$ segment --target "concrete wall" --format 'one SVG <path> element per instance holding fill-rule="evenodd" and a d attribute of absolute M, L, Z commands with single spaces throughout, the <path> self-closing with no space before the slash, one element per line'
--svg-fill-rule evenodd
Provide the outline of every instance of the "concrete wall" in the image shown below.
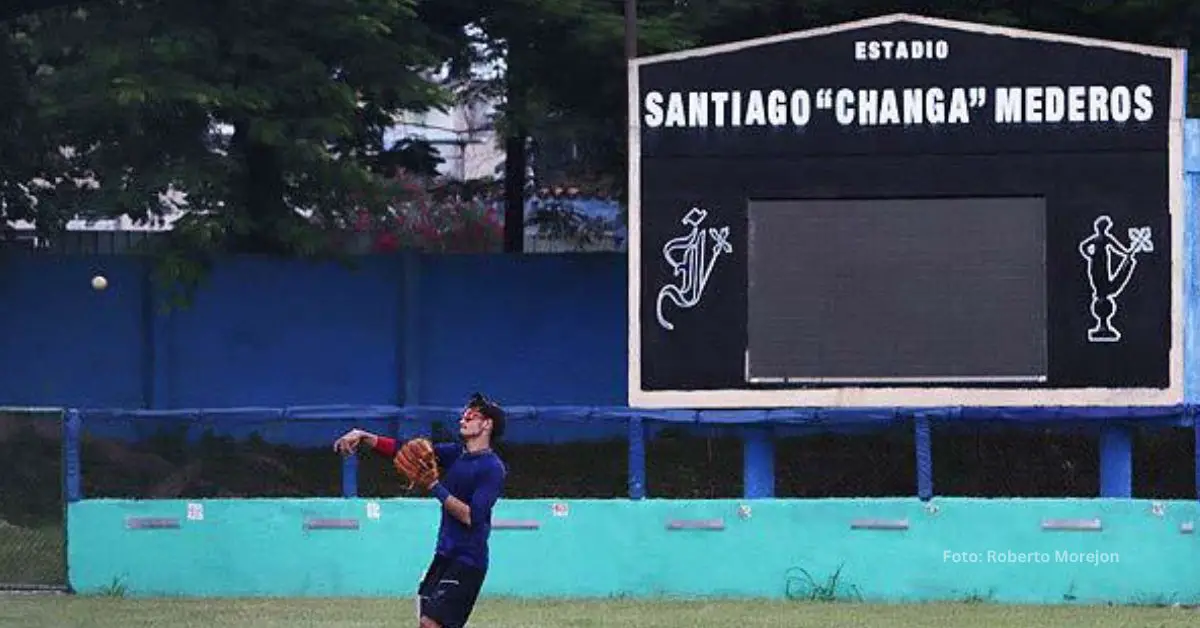
<path fill-rule="evenodd" d="M 1006 500 L 936 499 L 927 504 L 915 499 L 834 499 L 826 500 L 592 501 L 502 500 L 495 512 L 495 530 L 485 596 L 548 597 L 806 597 L 836 574 L 834 595 L 878 601 L 957 600 L 979 599 L 1026 603 L 1192 603 L 1200 601 L 1200 542 L 1191 530 L 1200 512 L 1195 501 L 1154 503 L 1140 500 Z M 214 596 L 364 596 L 411 597 L 434 546 L 439 505 L 433 499 L 356 500 L 298 500 L 156 501 L 86 500 L 69 504 L 69 582 L 79 593 L 101 593 L 119 588 L 129 595 Z M 358 529 L 306 529 L 306 524 L 321 519 L 356 525 Z M 1099 529 L 1045 529 L 1056 524 L 1097 524 Z M 907 529 L 854 529 L 870 522 L 885 527 L 907 524 Z"/>

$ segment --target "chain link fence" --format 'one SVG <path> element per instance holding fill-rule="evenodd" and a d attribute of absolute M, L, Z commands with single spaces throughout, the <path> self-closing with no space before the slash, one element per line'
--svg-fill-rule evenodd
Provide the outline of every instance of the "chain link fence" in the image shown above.
<path fill-rule="evenodd" d="M 1094 498 L 1100 494 L 1100 426 L 1019 424 L 1001 422 L 981 423 L 933 422 L 931 436 L 933 496 L 988 498 Z M 912 421 L 903 421 L 869 430 L 798 433 L 784 429 L 776 431 L 776 497 L 784 498 L 912 497 L 918 484 L 915 430 Z M 1195 433 L 1192 427 L 1149 425 L 1133 428 L 1133 497 L 1141 499 L 1192 499 L 1196 497 L 1195 473 Z M 733 440 L 724 445 L 725 457 L 734 455 L 739 443 Z M 725 492 L 741 488 L 727 485 Z"/>
<path fill-rule="evenodd" d="M 332 451 L 332 442 L 342 433 L 354 427 L 385 433 L 394 426 L 386 419 L 351 420 L 328 417 L 284 417 L 280 411 L 234 411 L 145 413 L 101 412 L 83 413 L 80 439 L 81 491 L 84 498 L 141 499 L 213 499 L 338 497 L 342 495 L 342 460 Z"/>
<path fill-rule="evenodd" d="M 0 408 L 0 589 L 60 589 L 66 587 L 65 526 L 65 512 L 62 475 L 62 410 Z"/>
<path fill-rule="evenodd" d="M 425 436 L 439 443 L 456 439 L 458 417 L 451 409 L 417 420 L 388 411 L 382 415 L 365 412 L 356 418 L 339 411 L 323 414 L 318 410 L 306 410 L 301 417 L 281 411 L 256 409 L 243 411 L 119 412 L 83 412 L 80 442 L 81 486 L 83 498 L 141 499 L 284 498 L 337 497 L 343 496 L 343 459 L 331 449 L 335 439 L 353 427 L 398 438 Z M 512 421 L 504 442 L 496 447 L 510 469 L 505 491 L 506 498 L 624 498 L 628 496 L 628 429 L 622 422 L 596 426 L 567 421 Z M 386 458 L 365 451 L 358 456 L 355 487 L 358 496 L 383 498 L 405 496 L 404 483 Z M 705 476 L 684 465 L 663 476 L 667 484 L 689 494 L 707 483 Z M 673 450 L 688 446 L 680 442 Z"/>
<path fill-rule="evenodd" d="M 85 498 L 163 499 L 337 497 L 343 496 L 343 460 L 331 450 L 334 439 L 354 427 L 407 439 L 421 434 L 443 442 L 456 438 L 457 417 L 451 408 L 413 418 L 395 411 L 356 417 L 340 412 L 305 411 L 300 417 L 281 410 L 101 413 L 84 413 L 81 438 L 82 492 Z M 1097 427 L 1075 427 L 941 422 L 932 427 L 933 495 L 963 497 L 1095 497 L 1099 490 L 1099 433 Z M 859 428 L 774 426 L 776 494 L 779 498 L 911 497 L 917 494 L 917 462 L 913 421 L 900 420 Z M 498 451 L 510 469 L 504 496 L 509 499 L 623 499 L 629 497 L 629 427 L 625 421 L 558 420 L 537 416 L 529 420 L 514 419 Z M 661 499 L 734 499 L 743 496 L 744 443 L 740 426 L 645 421 L 645 488 L 647 497 Z M 1135 427 L 1135 498 L 1190 499 L 1195 496 L 1194 433 L 1190 427 Z M 355 485 L 358 496 L 385 498 L 405 495 L 403 484 L 387 459 L 367 452 L 358 457 Z M 44 467 L 42 476 L 58 472 L 52 457 L 41 454 L 28 457 Z"/>

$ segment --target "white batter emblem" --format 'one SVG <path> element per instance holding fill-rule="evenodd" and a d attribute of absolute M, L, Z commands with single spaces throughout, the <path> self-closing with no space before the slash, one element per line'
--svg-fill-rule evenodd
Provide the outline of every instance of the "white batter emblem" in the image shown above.
<path fill-rule="evenodd" d="M 663 255 L 678 283 L 665 285 L 658 293 L 656 307 L 658 323 L 666 330 L 674 330 L 674 325 L 664 317 L 664 301 L 669 300 L 681 309 L 690 309 L 699 303 L 717 259 L 723 254 L 733 252 L 729 239 L 729 227 L 711 228 L 700 228 L 709 212 L 693 207 L 682 220 L 682 224 L 690 227 L 690 233 L 670 240 L 663 246 Z"/>
<path fill-rule="evenodd" d="M 1090 310 L 1094 325 L 1087 333 L 1088 341 L 1094 343 L 1107 343 L 1118 342 L 1123 336 L 1113 323 L 1118 310 L 1117 298 L 1129 284 L 1137 264 L 1137 254 L 1141 252 L 1149 253 L 1154 251 L 1150 227 L 1137 227 L 1128 229 L 1128 245 L 1112 233 L 1112 218 L 1102 214 L 1093 222 L 1093 232 L 1079 243 L 1079 252 L 1085 261 L 1091 293 Z"/>

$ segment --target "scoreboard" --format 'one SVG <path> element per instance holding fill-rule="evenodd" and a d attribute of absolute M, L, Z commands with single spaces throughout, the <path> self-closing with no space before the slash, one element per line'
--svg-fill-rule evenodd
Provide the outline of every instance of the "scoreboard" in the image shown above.
<path fill-rule="evenodd" d="M 633 60 L 630 64 L 629 402 L 632 407 L 756 408 L 821 406 L 1060 405 L 1156 405 L 1182 402 L 1182 292 L 1184 51 L 1085 39 L 905 15 L 894 15 L 820 29 Z"/>

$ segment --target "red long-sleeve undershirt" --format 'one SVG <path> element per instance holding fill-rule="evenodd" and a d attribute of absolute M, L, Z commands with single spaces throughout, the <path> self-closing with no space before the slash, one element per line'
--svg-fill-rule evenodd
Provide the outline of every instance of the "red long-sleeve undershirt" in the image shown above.
<path fill-rule="evenodd" d="M 378 436 L 372 449 L 381 454 L 388 457 L 394 457 L 397 451 L 397 442 L 395 439 L 383 436 Z"/>

